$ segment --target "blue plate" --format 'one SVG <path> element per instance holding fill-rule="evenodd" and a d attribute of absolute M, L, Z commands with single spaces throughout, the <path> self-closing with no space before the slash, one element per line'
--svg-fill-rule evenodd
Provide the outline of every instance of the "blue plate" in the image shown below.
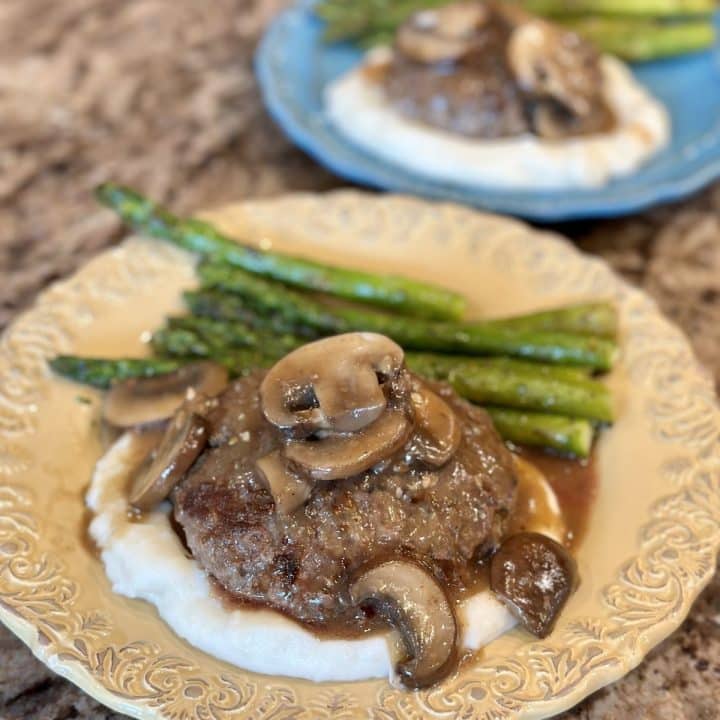
<path fill-rule="evenodd" d="M 322 42 L 322 24 L 312 13 L 312 0 L 308 0 L 281 14 L 267 31 L 256 54 L 256 68 L 264 99 L 271 114 L 292 140 L 318 161 L 339 175 L 358 183 L 389 190 L 454 201 L 485 208 L 498 212 L 546 221 L 621 215 L 637 211 L 656 203 L 678 199 L 695 191 L 720 176 L 720 49 L 681 58 L 638 65 L 633 73 L 671 112 L 674 137 L 670 146 L 632 176 L 615 181 L 601 189 L 533 192 L 525 190 L 511 191 L 432 181 L 376 158 L 355 147 L 337 133 L 323 115 L 322 88 L 361 61 L 362 51 L 350 44 L 328 45 Z"/>

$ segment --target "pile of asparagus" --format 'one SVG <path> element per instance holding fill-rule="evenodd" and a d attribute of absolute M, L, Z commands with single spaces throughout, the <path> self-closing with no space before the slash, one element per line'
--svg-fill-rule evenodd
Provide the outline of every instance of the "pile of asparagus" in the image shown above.
<path fill-rule="evenodd" d="M 714 32 L 712 14 L 716 8 L 715 0 L 515 0 L 532 14 L 549 17 L 560 24 L 567 25 L 590 39 L 603 51 L 631 61 L 645 61 L 703 50 L 714 44 Z M 325 35 L 329 41 L 346 40 L 357 41 L 368 47 L 392 42 L 397 27 L 415 11 L 446 4 L 451 0 L 319 0 L 315 11 L 326 23 Z"/>
<path fill-rule="evenodd" d="M 502 320 L 462 322 L 465 300 L 454 292 L 401 277 L 380 275 L 340 268 L 240 245 L 204 222 L 181 219 L 129 189 L 107 183 L 98 190 L 98 198 L 138 231 L 169 241 L 202 256 L 198 269 L 200 287 L 183 295 L 189 314 L 170 318 L 151 338 L 155 357 L 144 359 L 107 359 L 60 356 L 50 362 L 54 370 L 65 377 L 103 389 L 124 378 L 156 376 L 198 359 L 210 359 L 225 365 L 234 376 L 271 364 L 297 346 L 316 338 L 349 331 L 372 331 L 390 336 L 407 350 L 407 366 L 420 375 L 449 382 L 461 396 L 485 406 L 504 439 L 587 458 L 598 426 L 613 421 L 612 399 L 606 386 L 593 375 L 610 370 L 618 354 L 616 310 L 610 303 L 589 303 Z"/>

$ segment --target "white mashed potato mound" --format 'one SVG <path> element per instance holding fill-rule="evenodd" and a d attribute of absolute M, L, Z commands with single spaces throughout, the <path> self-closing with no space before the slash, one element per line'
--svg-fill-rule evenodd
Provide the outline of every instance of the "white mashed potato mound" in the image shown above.
<path fill-rule="evenodd" d="M 126 490 L 136 451 L 131 433 L 125 433 L 97 463 L 86 501 L 95 516 L 90 526 L 91 535 L 101 551 L 102 560 L 114 591 L 127 597 L 143 599 L 154 605 L 165 622 L 180 636 L 196 647 L 220 659 L 254 672 L 304 678 L 314 681 L 351 681 L 392 676 L 390 633 L 357 639 L 323 639 L 281 614 L 270 610 L 230 608 L 215 595 L 203 570 L 186 552 L 169 522 L 170 505 L 166 503 L 137 523 L 130 519 Z M 514 626 L 515 619 L 488 590 L 466 600 L 459 609 L 463 646 L 470 649 L 481 648 Z M 557 507 L 556 497 L 546 483 L 549 503 Z"/>
<path fill-rule="evenodd" d="M 326 113 L 332 124 L 355 145 L 384 160 L 426 177 L 445 182 L 509 189 L 555 190 L 573 188 L 596 188 L 607 184 L 612 179 L 630 174 L 668 144 L 671 130 L 669 115 L 661 103 L 654 98 L 636 81 L 627 67 L 616 58 L 604 56 L 601 61 L 605 80 L 606 98 L 618 121 L 613 131 L 558 141 L 543 140 L 532 135 L 496 140 L 477 140 L 465 138 L 406 119 L 390 106 L 380 84 L 370 79 L 362 66 L 349 72 L 330 85 L 325 92 Z"/>

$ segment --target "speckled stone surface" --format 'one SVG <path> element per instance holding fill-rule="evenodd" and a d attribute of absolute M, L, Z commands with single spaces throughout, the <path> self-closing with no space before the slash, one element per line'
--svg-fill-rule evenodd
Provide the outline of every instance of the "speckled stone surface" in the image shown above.
<path fill-rule="evenodd" d="M 90 190 L 102 180 L 112 178 L 135 185 L 185 211 L 251 196 L 267 196 L 290 190 L 323 190 L 343 185 L 288 144 L 263 111 L 252 73 L 252 52 L 262 30 L 284 0 L 124 0 L 3 0 L 0 4 L 0 327 L 4 325 L 48 283 L 65 275 L 123 235 L 118 222 L 94 203 Z M 720 184 L 688 201 L 631 218 L 608 222 L 576 224 L 559 229 L 577 240 L 585 250 L 605 257 L 623 276 L 646 289 L 691 338 L 700 357 L 720 381 Z M 596 694 L 562 717 L 585 720 L 632 718 L 636 720 L 715 720 L 720 718 L 720 579 L 717 575 L 681 628 L 624 679 Z M 39 664 L 19 642 L 0 627 L 0 720 L 121 719 Z"/>

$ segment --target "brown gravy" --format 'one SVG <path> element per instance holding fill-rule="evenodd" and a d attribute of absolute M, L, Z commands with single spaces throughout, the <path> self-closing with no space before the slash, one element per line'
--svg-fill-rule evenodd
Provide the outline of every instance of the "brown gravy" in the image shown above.
<path fill-rule="evenodd" d="M 556 494 L 568 527 L 567 546 L 572 550 L 576 550 L 581 544 L 587 530 L 594 501 L 598 491 L 598 482 L 596 460 L 594 453 L 588 460 L 574 460 L 527 448 L 519 448 L 518 454 L 536 466 L 544 475 Z"/>

